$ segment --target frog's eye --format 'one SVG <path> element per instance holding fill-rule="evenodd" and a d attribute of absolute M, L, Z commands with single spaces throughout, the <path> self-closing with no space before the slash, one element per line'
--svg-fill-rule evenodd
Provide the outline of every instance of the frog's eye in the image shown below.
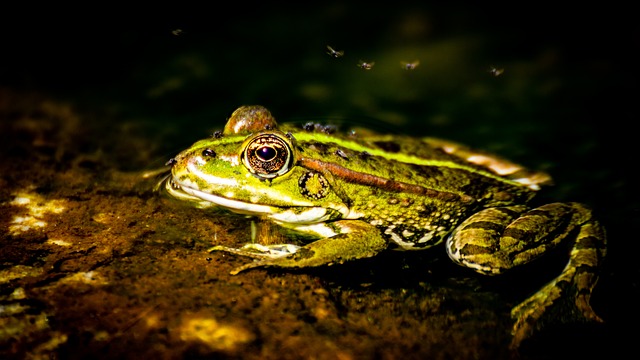
<path fill-rule="evenodd" d="M 273 134 L 263 134 L 255 137 L 248 143 L 242 156 L 242 161 L 249 171 L 261 178 L 270 179 L 284 174 L 290 170 L 293 160 L 293 156 L 291 148 L 287 142 L 280 136 Z"/>

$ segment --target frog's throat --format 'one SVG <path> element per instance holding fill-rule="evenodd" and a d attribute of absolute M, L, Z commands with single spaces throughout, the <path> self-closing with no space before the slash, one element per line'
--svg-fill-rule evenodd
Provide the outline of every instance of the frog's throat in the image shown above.
<path fill-rule="evenodd" d="M 195 201 L 205 206 L 217 205 L 225 208 L 237 213 L 249 215 L 266 217 L 277 222 L 287 224 L 315 224 L 337 219 L 355 219 L 360 218 L 362 214 L 352 211 L 346 206 L 335 209 L 331 209 L 322 207 L 306 206 L 279 207 L 252 203 L 231 199 L 201 191 L 200 190 L 181 185 L 174 180 L 169 180 L 165 187 L 174 197 Z"/>

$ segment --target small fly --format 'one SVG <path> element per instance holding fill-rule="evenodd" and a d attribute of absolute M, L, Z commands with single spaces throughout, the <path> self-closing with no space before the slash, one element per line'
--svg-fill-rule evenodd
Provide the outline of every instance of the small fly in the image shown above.
<path fill-rule="evenodd" d="M 414 60 L 416 61 L 410 62 L 401 61 L 401 65 L 403 69 L 408 70 L 414 70 L 419 66 L 420 62 L 419 60 Z"/>
<path fill-rule="evenodd" d="M 488 71 L 490 74 L 496 77 L 501 76 L 504 72 L 504 68 L 497 68 L 493 66 L 491 66 Z"/>
<path fill-rule="evenodd" d="M 327 54 L 335 58 L 339 58 L 343 56 L 344 55 L 344 51 L 342 50 L 339 51 L 332 48 L 331 46 L 327 45 Z"/>
<path fill-rule="evenodd" d="M 375 64 L 375 62 L 366 62 L 362 60 L 360 60 L 357 65 L 359 67 L 365 70 L 371 70 Z"/>

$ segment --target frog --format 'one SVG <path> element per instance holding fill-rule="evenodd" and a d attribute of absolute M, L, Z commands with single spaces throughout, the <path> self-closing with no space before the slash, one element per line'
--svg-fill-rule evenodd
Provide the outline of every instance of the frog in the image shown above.
<path fill-rule="evenodd" d="M 211 253 L 224 252 L 254 260 L 231 270 L 230 275 L 257 268 L 300 269 L 332 265 L 373 257 L 387 250 L 410 251 L 443 248 L 454 263 L 483 275 L 496 276 L 531 263 L 556 249 L 567 249 L 566 264 L 559 274 L 511 310 L 513 322 L 510 347 L 515 349 L 541 327 L 542 317 L 553 305 L 561 302 L 573 318 L 588 322 L 603 322 L 589 303 L 606 254 L 606 232 L 589 206 L 576 202 L 557 202 L 534 206 L 530 204 L 540 189 L 553 183 L 547 172 L 529 169 L 498 155 L 441 138 L 382 133 L 361 127 L 342 132 L 335 126 L 310 122 L 303 124 L 278 124 L 269 110 L 261 105 L 242 105 L 232 112 L 223 129 L 183 150 L 167 162 L 170 170 L 163 187 L 170 196 L 203 208 L 222 208 L 304 236 L 307 242 L 255 239 L 239 248 L 217 245 L 207 250 Z"/>

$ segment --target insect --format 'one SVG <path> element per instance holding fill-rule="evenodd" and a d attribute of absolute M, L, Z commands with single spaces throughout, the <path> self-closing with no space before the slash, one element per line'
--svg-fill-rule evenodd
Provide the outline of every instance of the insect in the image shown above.
<path fill-rule="evenodd" d="M 493 66 L 491 66 L 488 71 L 490 74 L 496 77 L 501 76 L 504 72 L 505 71 L 504 68 L 497 68 Z"/>
<path fill-rule="evenodd" d="M 327 45 L 327 54 L 335 58 L 339 58 L 343 56 L 344 55 L 344 51 L 343 50 L 339 50 L 339 51 L 332 48 L 331 46 Z"/>
<path fill-rule="evenodd" d="M 403 69 L 408 70 L 413 70 L 417 68 L 419 66 L 420 62 L 419 60 L 414 60 L 416 61 L 410 62 L 401 61 L 401 65 Z"/>
<path fill-rule="evenodd" d="M 375 64 L 375 62 L 368 62 L 361 60 L 360 59 L 357 65 L 357 66 L 365 70 L 371 70 Z"/>

